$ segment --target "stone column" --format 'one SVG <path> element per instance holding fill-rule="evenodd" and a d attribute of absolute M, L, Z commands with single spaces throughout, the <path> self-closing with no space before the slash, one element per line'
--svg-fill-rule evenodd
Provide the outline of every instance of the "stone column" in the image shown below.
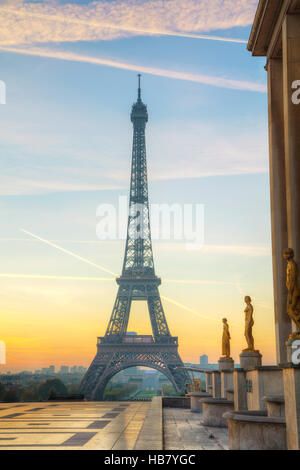
<path fill-rule="evenodd" d="M 283 53 L 283 82 L 284 114 L 285 118 L 284 122 L 285 146 L 286 178 L 287 206 L 288 236 L 289 247 L 294 249 L 295 255 L 295 260 L 300 266 L 300 103 L 297 104 L 295 87 L 299 88 L 296 82 L 300 81 L 300 15 L 292 15 L 288 14 L 284 20 L 282 33 Z"/>
<path fill-rule="evenodd" d="M 282 33 L 283 65 L 284 114 L 285 118 L 285 152 L 286 174 L 287 208 L 288 234 L 288 239 L 289 247 L 294 249 L 295 255 L 295 261 L 300 265 L 300 152 L 300 111 L 299 94 L 294 93 L 299 89 L 300 71 L 300 14 L 296 15 L 287 15 L 284 21 Z M 287 437 L 288 449 L 293 450 L 300 450 L 300 372 L 299 368 L 294 367 L 283 369 L 286 415 Z"/>
<path fill-rule="evenodd" d="M 284 389 L 285 406 L 286 424 L 287 442 L 287 446 L 289 450 L 300 450 L 300 367 L 295 367 L 293 368 L 287 368 L 283 369 Z"/>
<path fill-rule="evenodd" d="M 227 391 L 229 390 L 233 391 L 233 378 L 234 362 L 232 358 L 226 357 L 221 357 L 218 362 L 219 366 L 219 371 L 221 375 L 221 397 L 227 399 Z"/>
<path fill-rule="evenodd" d="M 271 205 L 272 239 L 273 278 L 274 292 L 277 364 L 282 364 L 287 363 L 287 356 L 285 344 L 292 330 L 291 326 L 291 322 L 286 312 L 287 299 L 286 278 L 286 263 L 283 257 L 283 252 L 288 246 L 287 215 L 286 185 L 285 166 L 284 123 L 283 86 L 283 66 L 282 59 L 270 59 L 268 63 L 268 96 L 269 120 L 270 173 Z"/>
<path fill-rule="evenodd" d="M 221 396 L 221 379 L 220 372 L 218 371 L 213 371 L 212 376 L 213 398 L 220 398 Z"/>
<path fill-rule="evenodd" d="M 244 370 L 242 369 L 235 369 L 233 373 L 234 391 L 234 407 L 235 411 L 247 410 L 247 399 L 246 378 L 246 374 Z"/>
<path fill-rule="evenodd" d="M 221 397 L 227 399 L 227 391 L 229 391 L 233 392 L 234 388 L 233 383 L 233 371 L 222 371 L 221 374 Z"/>
<path fill-rule="evenodd" d="M 206 385 L 206 393 L 207 393 L 211 394 L 212 392 L 212 373 L 210 372 L 206 372 L 206 381 L 205 379 Z"/>

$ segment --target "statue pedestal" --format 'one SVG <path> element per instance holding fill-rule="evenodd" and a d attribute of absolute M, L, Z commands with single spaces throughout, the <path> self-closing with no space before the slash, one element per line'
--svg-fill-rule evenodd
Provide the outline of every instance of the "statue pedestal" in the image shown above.
<path fill-rule="evenodd" d="M 240 355 L 240 366 L 241 368 L 246 370 L 255 367 L 261 366 L 262 364 L 262 356 L 258 350 L 254 351 L 249 350 L 245 350 L 244 349 Z"/>
<path fill-rule="evenodd" d="M 233 371 L 234 369 L 234 362 L 232 358 L 225 357 L 221 357 L 218 362 L 219 366 L 219 371 L 222 372 L 229 371 Z"/>
<path fill-rule="evenodd" d="M 190 407 L 191 412 L 198 413 L 202 413 L 202 404 L 201 399 L 206 398 L 212 398 L 212 395 L 209 394 L 204 392 L 192 392 L 187 395 L 190 396 L 191 404 L 191 409 Z"/>
<path fill-rule="evenodd" d="M 234 402 L 226 399 L 205 398 L 201 400 L 203 413 L 202 416 L 202 422 L 205 426 L 226 428 L 228 425 L 227 419 L 224 418 L 224 413 L 234 410 Z"/>

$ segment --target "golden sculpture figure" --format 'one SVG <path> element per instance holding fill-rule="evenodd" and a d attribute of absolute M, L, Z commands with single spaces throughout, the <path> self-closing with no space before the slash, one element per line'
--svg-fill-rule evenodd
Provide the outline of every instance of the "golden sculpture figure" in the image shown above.
<path fill-rule="evenodd" d="M 223 320 L 223 327 L 222 346 L 222 355 L 226 357 L 226 358 L 230 358 L 230 342 L 231 338 L 229 330 L 229 326 L 225 317 Z"/>
<path fill-rule="evenodd" d="M 298 282 L 298 268 L 296 263 L 294 260 L 294 253 L 293 249 L 286 249 L 283 256 L 287 262 L 287 276 L 286 285 L 288 290 L 287 309 L 287 313 L 291 319 L 295 324 L 297 326 L 298 332 L 294 333 L 291 337 L 299 337 L 300 333 L 300 292 Z"/>
<path fill-rule="evenodd" d="M 248 346 L 248 348 L 244 351 L 254 351 L 254 340 L 253 336 L 252 331 L 254 325 L 253 314 L 254 309 L 251 303 L 251 297 L 247 296 L 245 297 L 246 309 L 244 310 L 245 316 L 245 336 Z"/>

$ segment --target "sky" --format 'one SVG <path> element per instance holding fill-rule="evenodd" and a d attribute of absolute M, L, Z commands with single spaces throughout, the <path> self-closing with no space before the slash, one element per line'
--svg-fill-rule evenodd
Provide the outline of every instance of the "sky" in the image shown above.
<path fill-rule="evenodd" d="M 117 291 L 114 275 L 121 272 L 124 253 L 124 240 L 99 240 L 96 233 L 98 205 L 106 204 L 117 206 L 119 197 L 128 195 L 132 141 L 131 107 L 137 96 L 137 73 L 142 73 L 142 99 L 148 105 L 149 119 L 146 131 L 150 203 L 204 205 L 204 246 L 188 251 L 185 243 L 177 240 L 155 240 L 153 244 L 156 272 L 162 279 L 161 293 L 171 334 L 179 337 L 179 349 L 183 361 L 197 363 L 201 354 L 207 353 L 211 362 L 217 361 L 221 354 L 222 318 L 227 317 L 231 329 L 233 357 L 238 364 L 240 351 L 246 347 L 244 336 L 244 295 L 251 295 L 254 307 L 254 338 L 265 364 L 275 363 L 275 351 L 269 193 L 266 77 L 263 59 L 252 57 L 246 48 L 258 0 L 151 0 L 43 1 L 0 0 L 0 80 L 6 84 L 6 105 L 0 105 L 0 260 L 0 338 L 7 346 L 7 363 L 0 369 L 13 371 L 65 364 L 89 365 L 96 351 L 96 338 L 105 334 Z M 139 302 L 133 306 L 129 329 L 140 334 L 152 333 L 144 303 Z"/>

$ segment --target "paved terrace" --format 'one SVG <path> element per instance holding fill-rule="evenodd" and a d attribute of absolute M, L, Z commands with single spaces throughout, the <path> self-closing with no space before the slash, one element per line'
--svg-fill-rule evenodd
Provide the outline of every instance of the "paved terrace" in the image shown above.
<path fill-rule="evenodd" d="M 55 449 L 62 450 L 74 449 L 83 450 L 101 449 L 106 450 L 121 450 L 134 449 L 138 445 L 140 433 L 151 404 L 147 402 L 120 403 L 116 402 L 50 402 L 42 403 L 9 404 L 0 403 L 0 450 L 23 450 L 27 449 L 34 450 L 51 450 Z"/>
<path fill-rule="evenodd" d="M 213 428 L 202 425 L 201 420 L 202 415 L 197 413 L 191 413 L 191 411 L 186 409 L 179 409 L 165 408 L 163 412 L 164 444 L 164 450 L 228 450 L 228 429 L 220 428 Z"/>
<path fill-rule="evenodd" d="M 6 403 L 0 403 L 0 450 L 102 450 L 172 450 L 220 450 L 227 449 L 227 430 L 215 428 L 204 427 L 201 423 L 201 415 L 192 413 L 188 410 L 172 408 L 162 409 L 162 399 L 157 397 L 151 402 L 57 402 L 12 404 Z"/>

